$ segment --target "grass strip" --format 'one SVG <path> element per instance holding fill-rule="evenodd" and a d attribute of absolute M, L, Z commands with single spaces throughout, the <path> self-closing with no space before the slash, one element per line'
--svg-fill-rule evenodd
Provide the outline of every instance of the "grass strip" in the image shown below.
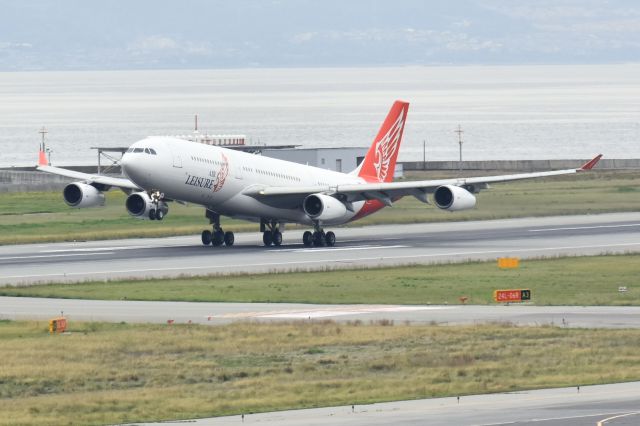
<path fill-rule="evenodd" d="M 13 296 L 115 300 L 145 300 L 211 302 L 286 302 L 339 304 L 354 303 L 398 304 L 460 304 L 460 297 L 466 297 L 467 304 L 491 304 L 494 289 L 527 288 L 532 290 L 532 303 L 539 305 L 640 305 L 640 254 L 522 260 L 520 269 L 500 270 L 495 261 L 385 268 L 272 274 L 216 276 L 170 279 L 159 279 L 40 285 L 0 288 L 0 295 Z M 627 286 L 627 292 L 621 293 L 617 288 Z"/>
<path fill-rule="evenodd" d="M 81 424 L 90 425 L 192 418 L 322 406 L 360 404 L 392 400 L 435 397 L 640 380 L 640 334 L 635 330 L 598 330 L 543 327 L 515 327 L 508 324 L 448 327 L 395 325 L 391 322 L 338 324 L 330 321 L 283 323 L 239 323 L 217 327 L 190 325 L 141 325 L 86 323 L 70 323 L 71 334 L 53 336 L 47 335 L 45 323 L 1 321 L 0 329 L 0 425 Z"/>
<path fill-rule="evenodd" d="M 518 217 L 637 211 L 640 200 L 640 175 L 636 171 L 594 172 L 529 181 L 500 184 L 478 196 L 478 206 L 473 210 L 451 214 L 423 204 L 411 197 L 406 197 L 389 208 L 353 223 L 356 226 L 393 223 L 414 223 L 465 220 L 479 220 Z M 122 192 L 116 190 L 106 193 L 106 208 L 71 209 L 64 203 L 60 192 L 0 193 L 0 244 L 34 243 L 38 242 L 95 240 L 121 238 L 154 237 L 193 234 L 197 235 L 209 226 L 202 207 L 172 203 L 169 214 L 163 222 L 137 220 L 130 217 L 124 208 L 125 196 Z M 224 218 L 223 225 L 226 230 L 239 231 L 257 231 L 257 225 Z M 443 177 L 440 173 L 410 173 L 409 179 L 421 179 Z"/>

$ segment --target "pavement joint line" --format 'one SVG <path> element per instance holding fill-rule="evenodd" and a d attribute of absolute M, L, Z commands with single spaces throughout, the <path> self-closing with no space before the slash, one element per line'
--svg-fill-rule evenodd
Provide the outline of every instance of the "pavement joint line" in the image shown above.
<path fill-rule="evenodd" d="M 640 412 L 630 412 L 632 413 L 627 413 L 618 415 L 601 420 L 597 422 L 597 426 L 602 426 L 608 421 L 620 418 L 629 416 L 634 415 L 640 414 Z"/>
<path fill-rule="evenodd" d="M 630 224 L 608 225 L 598 225 L 590 226 L 570 227 L 549 228 L 539 229 L 529 229 L 528 232 L 549 232 L 567 230 L 581 230 L 592 229 L 613 228 L 636 227 L 640 227 L 640 223 L 635 224 Z"/>
<path fill-rule="evenodd" d="M 580 249 L 601 249 L 640 246 L 640 242 L 626 243 L 602 245 L 569 246 L 559 247 L 534 248 L 462 252 L 456 252 L 433 254 L 422 254 L 398 256 L 386 256 L 382 259 L 389 260 L 406 259 L 433 258 L 447 256 L 464 256 L 505 253 L 538 252 L 557 250 Z M 160 268 L 136 269 L 113 270 L 105 271 L 93 271 L 91 275 L 120 274 L 124 273 L 147 272 L 163 272 L 191 270 L 218 269 L 222 268 L 253 267 L 265 267 L 299 265 L 308 264 L 326 263 L 326 260 L 298 260 L 300 261 L 282 262 L 273 262 L 249 264 L 219 265 Z M 5 279 L 39 278 L 60 276 L 64 277 L 82 275 L 87 275 L 87 272 L 70 272 L 64 273 L 4 276 L 0 278 Z M 336 259 L 342 262 L 349 262 L 381 260 L 381 257 L 361 257 L 363 258 L 340 259 Z M 65 255 L 59 255 L 63 256 L 100 255 L 106 253 L 83 253 L 85 254 Z"/>

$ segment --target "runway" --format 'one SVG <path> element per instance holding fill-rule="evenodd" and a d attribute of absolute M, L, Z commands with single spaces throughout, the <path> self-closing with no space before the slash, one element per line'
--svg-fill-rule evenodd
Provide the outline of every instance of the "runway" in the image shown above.
<path fill-rule="evenodd" d="M 443 398 L 383 403 L 367 405 L 333 407 L 276 412 L 238 416 L 161 423 L 165 425 L 189 424 L 196 426 L 211 426 L 235 424 L 259 424 L 288 426 L 299 425 L 326 425 L 339 426 L 392 425 L 415 426 L 419 425 L 442 426 L 492 426 L 516 424 L 523 426 L 630 426 L 640 424 L 640 381 L 618 384 L 581 387 L 579 391 L 577 387 L 528 391 L 498 394 L 463 396 L 459 398 Z M 146 423 L 151 425 L 160 423 Z"/>
<path fill-rule="evenodd" d="M 0 285 L 52 282 L 68 282 L 122 278 L 165 277 L 212 274 L 282 272 L 296 270 L 316 270 L 387 265 L 421 264 L 470 260 L 493 259 L 502 256 L 516 256 L 524 259 L 533 257 L 611 253 L 640 252 L 640 213 L 618 213 L 614 214 L 514 219 L 489 221 L 392 225 L 336 229 L 338 241 L 335 247 L 306 248 L 300 243 L 302 230 L 286 231 L 282 247 L 262 247 L 260 233 L 237 234 L 234 247 L 202 247 L 198 236 L 9 246 L 0 247 Z"/>

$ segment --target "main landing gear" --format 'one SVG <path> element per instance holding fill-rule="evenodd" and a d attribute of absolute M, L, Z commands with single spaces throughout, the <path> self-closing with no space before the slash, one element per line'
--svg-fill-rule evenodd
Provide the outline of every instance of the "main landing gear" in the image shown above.
<path fill-rule="evenodd" d="M 202 231 L 201 237 L 203 245 L 222 246 L 220 245 L 232 246 L 234 243 L 234 233 L 229 231 L 225 232 L 220 225 L 220 215 L 209 210 L 206 210 L 206 217 L 209 218 L 210 222 L 213 226 L 213 231 L 206 230 Z"/>
<path fill-rule="evenodd" d="M 325 233 L 323 229 L 316 223 L 315 228 L 313 233 L 309 231 L 304 232 L 303 237 L 303 243 L 305 247 L 312 247 L 310 246 L 320 247 L 325 246 L 332 247 L 335 245 L 336 239 L 335 234 L 331 231 Z"/>
<path fill-rule="evenodd" d="M 263 233 L 263 242 L 265 246 L 272 246 L 270 245 L 279 246 L 282 244 L 282 234 L 280 230 L 280 226 L 278 222 L 273 221 L 261 220 L 261 230 Z"/>

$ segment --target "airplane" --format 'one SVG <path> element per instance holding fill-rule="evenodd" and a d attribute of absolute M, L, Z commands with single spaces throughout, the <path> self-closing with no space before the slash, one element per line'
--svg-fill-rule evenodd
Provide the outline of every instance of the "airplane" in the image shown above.
<path fill-rule="evenodd" d="M 410 103 L 397 100 L 392 106 L 363 160 L 357 168 L 348 174 L 171 137 L 149 137 L 134 143 L 123 155 L 120 164 L 126 178 L 82 173 L 49 165 L 41 145 L 37 170 L 77 179 L 63 189 L 64 200 L 72 208 L 104 206 L 104 192 L 114 187 L 128 194 L 125 204 L 128 213 L 135 218 L 162 221 L 169 211 L 169 201 L 202 205 L 213 229 L 202 231 L 201 240 L 204 245 L 233 246 L 234 233 L 222 229 L 220 216 L 259 222 L 265 246 L 281 246 L 285 223 L 292 223 L 312 226 L 314 231 L 305 231 L 302 240 L 305 247 L 334 246 L 337 239 L 333 231 L 325 232 L 325 226 L 337 226 L 368 216 L 406 196 L 412 196 L 424 203 L 432 203 L 441 210 L 456 211 L 472 209 L 476 204 L 476 194 L 493 183 L 570 174 L 592 169 L 603 155 L 598 155 L 577 169 L 570 169 L 494 176 L 394 182 L 393 177 Z"/>

